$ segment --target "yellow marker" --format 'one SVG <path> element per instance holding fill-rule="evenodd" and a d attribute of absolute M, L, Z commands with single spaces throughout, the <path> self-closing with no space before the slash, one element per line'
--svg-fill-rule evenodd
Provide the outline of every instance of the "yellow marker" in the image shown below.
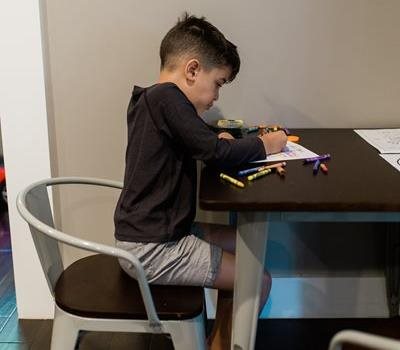
<path fill-rule="evenodd" d="M 220 178 L 221 178 L 241 188 L 244 188 L 245 186 L 242 182 L 223 173 L 220 173 Z"/>
<path fill-rule="evenodd" d="M 268 169 L 261 171 L 247 177 L 248 180 L 251 181 L 258 178 L 266 175 L 272 172 L 272 170 L 271 169 Z"/>

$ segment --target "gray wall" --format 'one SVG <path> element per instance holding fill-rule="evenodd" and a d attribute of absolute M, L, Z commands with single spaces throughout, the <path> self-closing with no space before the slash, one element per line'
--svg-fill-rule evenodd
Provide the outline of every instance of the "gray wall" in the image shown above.
<path fill-rule="evenodd" d="M 204 15 L 238 45 L 242 61 L 242 69 L 236 81 L 222 90 L 216 109 L 207 113 L 207 118 L 213 119 L 219 113 L 228 118 L 243 118 L 250 124 L 261 122 L 277 122 L 290 127 L 399 127 L 400 105 L 400 20 L 400 0 L 323 0 L 208 1 L 114 1 L 47 1 L 48 75 L 51 79 L 50 102 L 52 106 L 50 120 L 54 175 L 78 175 L 122 179 L 126 136 L 125 113 L 133 84 L 148 85 L 157 81 L 159 68 L 158 47 L 163 36 L 185 9 L 196 15 Z M 383 258 L 374 245 L 379 238 L 379 230 L 373 230 L 371 225 L 331 225 L 321 224 L 275 225 L 271 235 L 268 261 L 273 273 L 280 275 L 312 273 L 317 275 L 323 270 L 346 274 L 358 273 L 377 274 Z M 112 214 L 116 193 L 99 194 L 78 191 L 73 193 L 61 193 L 58 197 L 63 229 L 72 232 L 79 231 L 94 239 L 112 242 Z M 226 214 L 216 215 L 199 211 L 198 218 L 212 221 L 226 221 Z M 343 261 L 355 263 L 345 272 L 335 254 L 337 250 L 345 252 Z M 65 251 L 66 258 L 73 260 L 77 254 Z M 352 252 L 353 243 L 360 247 L 359 252 Z"/>

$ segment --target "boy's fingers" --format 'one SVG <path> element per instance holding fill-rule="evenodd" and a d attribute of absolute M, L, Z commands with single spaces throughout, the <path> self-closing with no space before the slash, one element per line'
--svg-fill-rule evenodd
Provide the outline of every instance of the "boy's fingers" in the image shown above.
<path fill-rule="evenodd" d="M 226 132 L 222 132 L 218 134 L 218 138 L 221 139 L 234 139 L 234 138 L 230 133 Z"/>

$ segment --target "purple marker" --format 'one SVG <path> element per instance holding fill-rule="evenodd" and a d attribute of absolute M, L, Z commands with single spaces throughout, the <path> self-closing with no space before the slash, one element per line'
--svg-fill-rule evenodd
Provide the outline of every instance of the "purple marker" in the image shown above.
<path fill-rule="evenodd" d="M 304 160 L 304 163 L 309 163 L 314 162 L 318 160 L 320 161 L 330 159 L 330 154 L 323 154 L 325 155 L 315 156 L 317 157 L 308 158 Z"/>
<path fill-rule="evenodd" d="M 313 174 L 315 175 L 317 174 L 321 163 L 320 160 L 316 160 L 313 166 Z"/>

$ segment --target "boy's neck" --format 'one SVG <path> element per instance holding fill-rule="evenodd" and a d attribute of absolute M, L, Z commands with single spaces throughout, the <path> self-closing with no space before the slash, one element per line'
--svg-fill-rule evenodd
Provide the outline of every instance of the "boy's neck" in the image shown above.
<path fill-rule="evenodd" d="M 182 76 L 179 71 L 174 71 L 162 70 L 160 73 L 159 79 L 158 83 L 166 83 L 168 82 L 173 83 L 179 87 L 179 89 L 187 95 L 186 91 L 186 87 L 184 82 L 184 78 Z"/>
<path fill-rule="evenodd" d="M 159 83 L 163 83 L 170 82 L 177 84 L 178 86 L 181 79 L 181 78 L 178 73 L 179 72 L 174 71 L 162 70 L 160 73 L 159 79 Z"/>

